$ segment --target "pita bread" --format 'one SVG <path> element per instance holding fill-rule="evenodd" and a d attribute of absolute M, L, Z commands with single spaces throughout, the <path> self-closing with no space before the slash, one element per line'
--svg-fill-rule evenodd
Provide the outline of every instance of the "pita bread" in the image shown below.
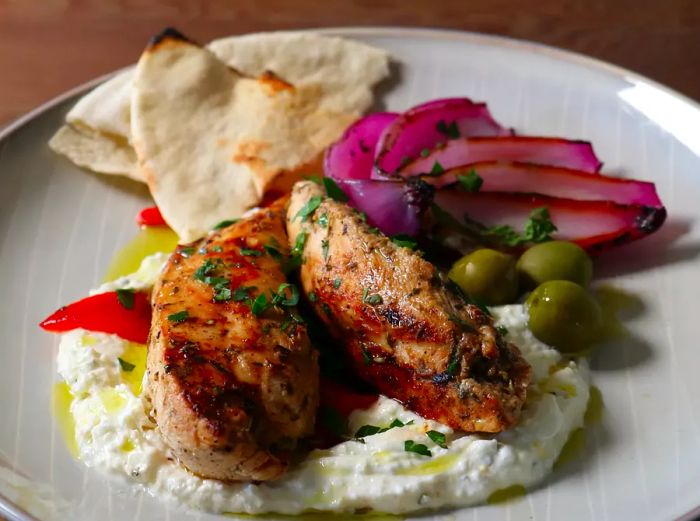
<path fill-rule="evenodd" d="M 268 185 L 279 175 L 314 161 L 322 150 L 334 141 L 359 114 L 331 110 L 323 106 L 322 88 L 314 83 L 298 88 L 267 72 L 257 79 L 245 77 L 229 67 L 211 52 L 188 41 L 175 32 L 167 32 L 148 48 L 139 61 L 134 79 L 131 100 L 131 135 L 139 163 L 153 196 L 165 219 L 185 243 L 203 236 L 221 220 L 238 217 L 260 201 Z"/>
<path fill-rule="evenodd" d="M 322 106 L 332 110 L 361 113 L 368 109 L 372 101 L 372 86 L 388 75 L 388 57 L 385 51 L 354 41 L 302 31 L 260 33 L 223 38 L 210 43 L 209 48 L 223 61 L 244 75 L 256 77 L 268 70 L 298 87 L 317 85 L 322 97 Z M 54 151 L 65 156 L 78 165 L 100 173 L 125 175 L 137 180 L 144 181 L 136 162 L 130 135 L 130 105 L 132 85 L 135 69 L 131 67 L 121 72 L 80 99 L 67 115 L 65 124 L 48 144 Z"/>
<path fill-rule="evenodd" d="M 49 142 L 49 146 L 55 151 L 65 156 L 78 166 L 105 174 L 124 175 L 137 181 L 146 182 L 137 164 L 135 151 L 122 136 L 114 137 L 95 131 L 89 128 L 75 125 L 63 125 L 54 135 Z"/>
<path fill-rule="evenodd" d="M 49 142 L 49 146 L 56 152 L 65 156 L 77 165 L 100 173 L 124 175 L 139 181 L 144 181 L 136 162 L 135 153 L 129 142 L 130 130 L 130 102 L 133 67 L 119 73 L 81 98 L 66 116 L 67 124 L 62 126 Z"/>

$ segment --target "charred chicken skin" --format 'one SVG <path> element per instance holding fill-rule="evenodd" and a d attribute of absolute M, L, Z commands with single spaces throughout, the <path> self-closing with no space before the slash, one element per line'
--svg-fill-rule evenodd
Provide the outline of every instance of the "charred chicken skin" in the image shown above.
<path fill-rule="evenodd" d="M 296 440 L 312 432 L 318 400 L 318 373 L 317 354 L 311 347 L 305 327 L 295 313 L 298 290 L 287 281 L 281 267 L 290 258 L 284 226 L 284 201 L 280 201 L 191 245 L 179 246 L 169 259 L 153 292 L 152 300 L 153 312 L 147 363 L 149 392 L 157 425 L 163 439 L 178 460 L 190 471 L 203 477 L 230 481 L 275 479 L 284 473 Z"/>
<path fill-rule="evenodd" d="M 515 346 L 504 341 L 487 314 L 474 304 L 416 252 L 397 245 L 367 224 L 362 215 L 346 205 L 326 197 L 320 186 L 311 182 L 299 182 L 294 187 L 287 213 L 287 229 L 290 241 L 302 254 L 300 276 L 303 289 L 317 313 L 346 352 L 356 373 L 382 393 L 401 402 L 413 411 L 462 431 L 492 433 L 499 432 L 513 425 L 518 419 L 531 377 L 531 368 Z"/>

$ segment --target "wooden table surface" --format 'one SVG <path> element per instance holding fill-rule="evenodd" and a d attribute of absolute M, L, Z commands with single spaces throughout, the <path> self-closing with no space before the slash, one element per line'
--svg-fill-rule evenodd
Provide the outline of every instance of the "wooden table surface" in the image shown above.
<path fill-rule="evenodd" d="M 173 25 L 200 42 L 219 36 L 264 30 L 355 25 L 441 27 L 499 34 L 536 41 L 580 52 L 632 69 L 670 86 L 696 99 L 700 99 L 700 0 L 282 0 L 204 0 L 199 2 L 180 0 L 0 0 L 0 126 L 65 90 L 92 78 L 135 61 L 148 38 L 165 26 Z"/>

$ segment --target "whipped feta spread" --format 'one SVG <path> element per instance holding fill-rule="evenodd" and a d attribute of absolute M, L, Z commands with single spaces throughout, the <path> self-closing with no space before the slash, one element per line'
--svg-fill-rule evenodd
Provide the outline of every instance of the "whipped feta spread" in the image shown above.
<path fill-rule="evenodd" d="M 75 435 L 81 460 L 90 466 L 142 485 L 154 496 L 198 510 L 255 514 L 269 512 L 296 514 L 306 511 L 356 512 L 370 510 L 397 514 L 449 506 L 466 506 L 485 501 L 493 492 L 516 485 L 531 487 L 547 476 L 572 431 L 582 427 L 589 394 L 588 371 L 585 361 L 565 361 L 558 352 L 537 340 L 528 329 L 526 312 L 521 305 L 509 305 L 491 309 L 497 324 L 507 328 L 507 339 L 517 345 L 532 366 L 534 377 L 520 421 L 514 428 L 497 435 L 473 435 L 456 432 L 446 426 L 414 414 L 395 401 L 382 395 L 370 409 L 353 411 L 348 421 L 351 433 L 364 425 L 387 426 L 396 418 L 407 425 L 363 438 L 364 443 L 350 439 L 326 450 L 314 450 L 277 482 L 229 484 L 192 475 L 172 459 L 149 414 L 149 402 L 142 392 L 147 347 L 107 334 L 76 330 L 63 334 L 59 349 L 58 369 L 74 396 L 71 408 L 76 428 Z M 164 254 L 146 258 L 136 273 L 99 287 L 94 293 L 123 288 L 144 289 L 153 284 L 165 260 Z M 426 445 L 432 456 L 405 451 L 405 440 Z M 445 434 L 445 448 L 441 446 L 425 434 L 432 430 Z"/>

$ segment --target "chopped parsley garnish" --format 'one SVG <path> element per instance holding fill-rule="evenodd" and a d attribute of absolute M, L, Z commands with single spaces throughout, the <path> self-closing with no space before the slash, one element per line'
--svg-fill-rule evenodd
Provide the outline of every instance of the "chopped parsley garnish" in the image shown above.
<path fill-rule="evenodd" d="M 318 297 L 316 293 L 312 291 L 308 295 L 309 301 L 314 302 L 318 301 Z"/>
<path fill-rule="evenodd" d="M 332 312 L 329 306 L 326 302 L 322 302 L 321 306 L 323 311 L 328 317 L 332 317 Z"/>
<path fill-rule="evenodd" d="M 303 253 L 307 237 L 306 232 L 302 232 L 298 234 L 295 243 L 291 251 L 291 256 L 301 256 Z"/>
<path fill-rule="evenodd" d="M 251 256 L 258 257 L 262 255 L 262 252 L 258 250 L 253 249 L 244 247 L 240 247 L 240 254 L 244 256 Z"/>
<path fill-rule="evenodd" d="M 434 430 L 426 431 L 426 435 L 435 443 L 442 448 L 447 448 L 446 441 L 446 436 L 442 433 Z"/>
<path fill-rule="evenodd" d="M 294 284 L 286 283 L 282 283 L 278 288 L 277 293 L 272 296 L 271 305 L 276 305 L 288 307 L 298 305 L 299 297 L 299 292 L 297 288 Z M 288 289 L 290 290 L 290 294 L 288 297 L 286 291 Z"/>
<path fill-rule="evenodd" d="M 322 252 L 324 260 L 328 260 L 329 250 L 329 242 L 327 239 L 323 239 L 321 244 L 322 246 Z"/>
<path fill-rule="evenodd" d="M 513 247 L 522 245 L 529 242 L 538 243 L 549 241 L 553 232 L 557 231 L 557 227 L 553 224 L 547 207 L 540 207 L 531 211 L 524 227 L 524 231 L 522 235 L 518 234 L 510 225 L 503 225 L 487 228 L 482 234 L 498 238 L 503 244 Z"/>
<path fill-rule="evenodd" d="M 333 282 L 333 285 L 334 289 L 338 289 L 340 286 L 342 282 L 342 280 L 340 277 L 336 277 Z"/>
<path fill-rule="evenodd" d="M 211 248 L 211 251 L 219 253 L 223 251 L 223 250 L 222 246 L 218 245 L 216 245 Z"/>
<path fill-rule="evenodd" d="M 401 427 L 413 424 L 413 419 L 405 423 L 398 419 L 394 419 L 387 427 L 381 427 L 373 425 L 364 425 L 360 427 L 357 431 L 354 436 L 356 438 L 360 438 L 373 435 L 375 434 L 382 433 L 394 428 Z"/>
<path fill-rule="evenodd" d="M 303 324 L 304 322 L 302 317 L 294 313 L 290 312 L 289 315 L 283 322 L 280 326 L 280 331 L 286 332 L 291 326 L 295 326 L 290 329 L 289 334 L 290 336 L 294 332 L 296 324 Z"/>
<path fill-rule="evenodd" d="M 203 282 L 208 285 L 212 286 L 214 292 L 213 299 L 218 302 L 231 300 L 232 294 L 230 287 L 230 281 L 224 277 L 218 277 L 214 275 L 214 271 L 223 263 L 219 258 L 215 262 L 211 259 L 206 259 L 204 263 L 196 270 L 193 276 L 194 278 Z"/>
<path fill-rule="evenodd" d="M 218 263 L 215 262 L 211 259 L 206 259 L 204 263 L 195 271 L 193 277 L 198 280 L 204 281 L 207 276 L 213 272 L 216 268 Z"/>
<path fill-rule="evenodd" d="M 328 215 L 327 213 L 323 213 L 318 217 L 316 223 L 317 221 L 318 225 L 324 228 L 327 228 L 329 222 Z"/>
<path fill-rule="evenodd" d="M 196 249 L 193 247 L 184 247 L 179 250 L 180 255 L 186 257 L 190 257 L 195 253 Z"/>
<path fill-rule="evenodd" d="M 420 455 L 431 457 L 432 453 L 431 452 L 426 445 L 417 443 L 412 440 L 406 440 L 404 443 L 404 448 L 406 452 L 413 452 Z"/>
<path fill-rule="evenodd" d="M 321 406 L 319 413 L 320 420 L 323 426 L 327 428 L 330 432 L 339 437 L 342 437 L 346 435 L 348 431 L 348 421 L 335 407 L 329 406 Z"/>
<path fill-rule="evenodd" d="M 285 274 L 289 273 L 299 267 L 302 263 L 303 253 L 307 237 L 307 233 L 302 231 L 298 234 L 293 247 L 291 251 L 289 260 L 282 267 Z"/>
<path fill-rule="evenodd" d="M 451 352 L 446 371 L 447 375 L 450 377 L 454 376 L 457 372 L 459 368 L 459 354 L 458 350 L 456 346 L 454 346 Z"/>
<path fill-rule="evenodd" d="M 251 306 L 251 311 L 255 316 L 259 316 L 265 312 L 270 306 L 265 295 L 261 293 L 256 297 Z"/>
<path fill-rule="evenodd" d="M 460 133 L 456 121 L 454 121 L 448 124 L 445 121 L 441 120 L 436 124 L 436 129 L 441 133 L 451 139 L 455 139 L 460 137 Z"/>
<path fill-rule="evenodd" d="M 296 214 L 293 220 L 300 218 L 302 222 L 307 221 L 309 217 L 313 215 L 313 214 L 320 205 L 322 201 L 322 196 L 312 196 L 307 202 Z"/>
<path fill-rule="evenodd" d="M 362 425 L 356 432 L 354 436 L 356 438 L 361 438 L 373 435 L 378 433 L 382 431 L 381 427 L 373 425 Z"/>
<path fill-rule="evenodd" d="M 479 191 L 483 183 L 483 179 L 478 175 L 474 169 L 472 169 L 465 175 L 457 175 L 457 179 L 461 186 L 465 191 L 474 193 Z"/>
<path fill-rule="evenodd" d="M 134 301 L 135 295 L 134 290 L 130 289 L 117 289 L 116 293 L 119 304 L 126 309 L 132 309 L 134 305 Z"/>
<path fill-rule="evenodd" d="M 348 197 L 338 185 L 334 180 L 328 177 L 324 177 L 323 182 L 328 196 L 334 200 L 340 202 L 348 202 Z"/>
<path fill-rule="evenodd" d="M 429 173 L 431 175 L 439 175 L 445 172 L 445 170 L 443 166 L 437 161 L 435 161 Z"/>
<path fill-rule="evenodd" d="M 497 326 L 496 328 L 498 332 L 501 336 L 505 336 L 508 334 L 508 330 L 507 327 L 500 325 L 502 326 Z"/>
<path fill-rule="evenodd" d="M 278 248 L 272 245 L 264 245 L 264 248 L 267 253 L 276 260 L 280 260 L 282 258 L 282 254 Z"/>
<path fill-rule="evenodd" d="M 213 227 L 213 230 L 219 230 L 223 228 L 227 227 L 238 222 L 239 219 L 233 219 L 229 220 L 224 220 L 220 222 Z"/>
<path fill-rule="evenodd" d="M 251 299 L 250 298 L 249 292 L 254 290 L 257 288 L 254 286 L 240 286 L 233 292 L 233 300 L 237 302 L 247 301 Z"/>
<path fill-rule="evenodd" d="M 363 360 L 365 366 L 372 364 L 373 360 L 373 359 L 370 353 L 367 348 L 363 345 L 362 344 L 361 348 Z"/>
<path fill-rule="evenodd" d="M 185 321 L 189 318 L 188 310 L 184 310 L 168 315 L 167 319 L 171 322 L 176 323 L 181 323 Z"/>
<path fill-rule="evenodd" d="M 229 286 L 229 281 L 224 278 L 225 282 L 214 286 L 214 293 L 213 297 L 215 301 L 219 302 L 231 300 L 232 296 L 232 292 Z"/>
<path fill-rule="evenodd" d="M 305 179 L 313 182 L 321 186 L 322 182 L 321 176 L 318 176 L 320 175 L 313 173 L 315 174 L 310 174 L 304 177 Z"/>
<path fill-rule="evenodd" d="M 135 369 L 135 365 L 121 358 L 118 358 L 118 361 L 122 370 L 125 372 L 131 372 Z"/>
<path fill-rule="evenodd" d="M 425 148 L 421 150 L 420 155 L 423 159 L 424 158 L 430 155 L 430 149 L 426 148 Z"/>
<path fill-rule="evenodd" d="M 417 246 L 417 241 L 409 236 L 403 234 L 399 234 L 391 237 L 390 238 L 393 243 L 401 247 L 404 247 L 413 250 L 415 250 Z"/>
<path fill-rule="evenodd" d="M 377 294 L 369 294 L 369 290 L 364 287 L 362 299 L 363 303 L 366 303 L 372 305 L 380 305 L 383 301 L 381 295 Z"/>

